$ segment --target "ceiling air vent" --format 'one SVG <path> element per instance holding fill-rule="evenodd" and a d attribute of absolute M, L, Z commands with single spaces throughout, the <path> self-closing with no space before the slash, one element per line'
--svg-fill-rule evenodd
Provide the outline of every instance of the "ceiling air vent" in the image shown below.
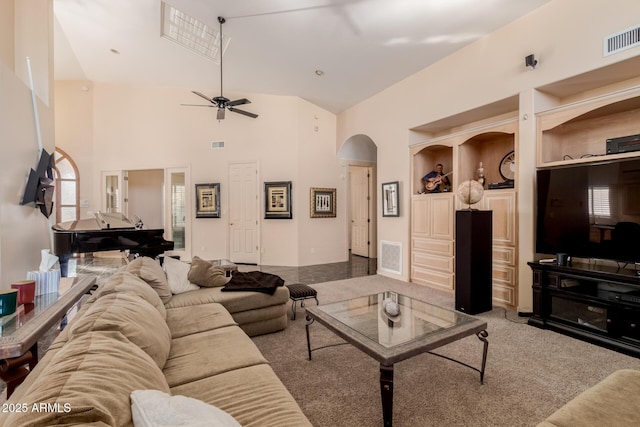
<path fill-rule="evenodd" d="M 622 31 L 606 37 L 604 40 L 604 56 L 607 56 L 640 45 L 640 26 L 636 26 Z"/>

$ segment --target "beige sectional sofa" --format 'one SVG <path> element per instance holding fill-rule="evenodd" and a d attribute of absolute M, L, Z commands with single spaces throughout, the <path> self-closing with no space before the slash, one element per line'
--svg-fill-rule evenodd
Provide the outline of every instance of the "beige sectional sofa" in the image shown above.
<path fill-rule="evenodd" d="M 166 308 L 190 307 L 195 305 L 213 303 L 219 303 L 228 311 L 242 330 L 250 336 L 254 336 L 278 331 L 286 328 L 288 321 L 287 301 L 289 300 L 289 292 L 287 287 L 283 286 L 278 288 L 273 295 L 256 292 L 223 292 L 222 287 L 204 288 L 194 291 L 173 295 L 166 304 Z"/>
<path fill-rule="evenodd" d="M 147 258 L 135 261 L 113 275 L 89 297 L 77 314 L 52 344 L 34 370 L 16 390 L 4 406 L 13 410 L 0 413 L 0 425 L 15 426 L 93 425 L 98 426 L 130 426 L 141 422 L 140 414 L 173 410 L 174 406 L 163 403 L 150 404 L 145 407 L 134 405 L 132 414 L 132 391 L 153 390 L 172 395 L 171 399 L 193 398 L 188 400 L 211 409 L 218 408 L 230 415 L 242 426 L 311 426 L 309 422 L 256 346 L 238 324 L 239 318 L 249 332 L 265 331 L 257 325 L 260 313 L 269 319 L 279 319 L 277 304 L 259 304 L 249 295 L 241 302 L 241 293 L 217 293 L 203 289 L 174 296 L 167 292 L 166 278 L 160 266 Z M 211 419 L 207 419 L 188 425 L 211 425 Z M 234 310 L 235 318 L 222 303 Z M 273 320 L 270 329 L 279 321 Z M 190 414 L 197 417 L 201 411 Z M 209 302 L 218 299 L 223 303 Z"/>
<path fill-rule="evenodd" d="M 640 415 L 640 370 L 622 369 L 613 373 L 603 380 L 574 398 L 537 426 L 540 427 L 600 427 L 604 426 L 627 427 L 634 427 L 639 425 Z"/>

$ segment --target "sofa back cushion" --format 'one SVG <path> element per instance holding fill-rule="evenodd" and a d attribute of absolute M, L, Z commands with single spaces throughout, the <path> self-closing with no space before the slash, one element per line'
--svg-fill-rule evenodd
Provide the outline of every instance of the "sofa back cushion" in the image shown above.
<path fill-rule="evenodd" d="M 132 391 L 142 389 L 155 389 L 169 392 L 169 388 L 161 371 L 149 356 L 132 343 L 118 331 L 94 331 L 72 338 L 61 350 L 56 353 L 47 367 L 33 383 L 27 392 L 21 396 L 19 403 L 27 406 L 29 411 L 9 413 L 1 424 L 14 427 L 65 425 L 86 425 L 133 426 L 129 396 Z M 33 410 L 35 404 L 37 408 L 46 408 L 39 411 Z"/>
<path fill-rule="evenodd" d="M 118 292 L 122 292 L 137 296 L 145 300 L 158 310 L 163 319 L 166 319 L 166 310 L 164 304 L 159 296 L 152 287 L 147 284 L 143 279 L 127 271 L 119 271 L 114 274 L 103 284 L 95 291 L 91 298 L 93 302 L 103 296 Z"/>
<path fill-rule="evenodd" d="M 92 304 L 83 317 L 78 319 L 69 326 L 68 336 L 70 340 L 93 331 L 119 331 L 129 340 L 148 354 L 160 369 L 163 368 L 169 354 L 171 343 L 171 333 L 166 322 L 154 307 L 143 299 L 127 293 L 118 292 L 104 295 Z"/>
<path fill-rule="evenodd" d="M 166 275 L 159 263 L 148 257 L 141 257 L 137 258 L 126 266 L 126 271 L 136 275 L 146 282 L 156 291 L 163 303 L 167 303 L 172 298 L 172 293 L 167 280 Z"/>

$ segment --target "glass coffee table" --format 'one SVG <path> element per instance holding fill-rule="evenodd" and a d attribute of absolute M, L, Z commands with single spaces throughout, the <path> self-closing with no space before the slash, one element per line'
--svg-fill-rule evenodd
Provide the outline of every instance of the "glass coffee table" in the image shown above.
<path fill-rule="evenodd" d="M 380 363 L 380 381 L 384 426 L 392 426 L 393 392 L 393 371 L 395 363 L 423 353 L 429 353 L 455 362 L 468 367 L 480 373 L 480 382 L 483 383 L 488 347 L 487 323 L 474 317 L 389 291 L 324 305 L 306 308 L 307 317 L 306 332 L 309 361 L 313 351 L 339 344 L 325 346 L 311 349 L 309 327 L 315 320 L 347 342 L 342 344 L 351 344 L 376 360 Z M 484 343 L 481 367 L 479 369 L 443 355 L 432 353 L 432 350 L 471 335 L 475 335 Z M 399 314 L 389 315 L 394 312 L 395 307 L 399 308 Z"/>

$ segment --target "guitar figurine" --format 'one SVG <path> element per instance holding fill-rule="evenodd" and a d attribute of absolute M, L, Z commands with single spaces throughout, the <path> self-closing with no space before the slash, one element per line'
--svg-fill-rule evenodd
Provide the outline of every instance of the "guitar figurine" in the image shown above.
<path fill-rule="evenodd" d="M 434 177 L 428 178 L 425 179 L 425 189 L 429 192 L 439 191 L 439 185 L 442 184 L 447 184 L 448 186 L 448 180 L 444 181 L 443 182 L 444 178 L 454 172 L 449 172 L 449 173 L 442 175 L 438 175 Z"/>

